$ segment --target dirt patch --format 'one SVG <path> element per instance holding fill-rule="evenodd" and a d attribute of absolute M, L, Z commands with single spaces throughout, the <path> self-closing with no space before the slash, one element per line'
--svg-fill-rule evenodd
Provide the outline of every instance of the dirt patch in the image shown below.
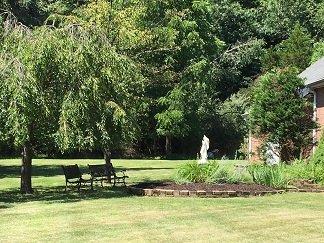
<path fill-rule="evenodd" d="M 238 184 L 213 184 L 199 183 L 177 184 L 173 182 L 148 182 L 150 183 L 144 182 L 146 183 L 141 183 L 131 186 L 133 187 L 141 189 L 152 189 L 173 190 L 177 190 L 200 191 L 204 191 L 208 192 L 217 191 L 244 191 L 255 192 L 272 191 L 276 191 L 273 188 L 261 185 L 255 184 L 246 184 L 242 183 Z"/>

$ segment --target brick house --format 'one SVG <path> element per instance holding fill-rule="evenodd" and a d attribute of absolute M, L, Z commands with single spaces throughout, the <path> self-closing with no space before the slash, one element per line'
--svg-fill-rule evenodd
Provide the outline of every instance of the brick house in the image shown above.
<path fill-rule="evenodd" d="M 319 140 L 321 133 L 322 129 L 324 126 L 324 57 L 314 63 L 301 73 L 299 76 L 305 80 L 305 85 L 306 87 L 303 94 L 313 100 L 314 114 L 313 113 L 314 118 L 317 122 L 319 124 L 319 128 L 313 130 L 313 140 L 314 144 Z M 249 139 L 249 160 L 254 161 L 259 159 L 258 149 L 261 143 L 260 139 L 252 137 L 250 134 Z M 314 152 L 315 147 L 313 147 Z"/>

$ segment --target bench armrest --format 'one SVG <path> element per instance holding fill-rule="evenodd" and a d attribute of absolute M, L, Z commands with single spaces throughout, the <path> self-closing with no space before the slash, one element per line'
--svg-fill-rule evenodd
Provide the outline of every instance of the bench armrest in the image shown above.
<path fill-rule="evenodd" d="M 126 172 L 126 169 L 124 169 L 114 168 L 115 172 Z"/>

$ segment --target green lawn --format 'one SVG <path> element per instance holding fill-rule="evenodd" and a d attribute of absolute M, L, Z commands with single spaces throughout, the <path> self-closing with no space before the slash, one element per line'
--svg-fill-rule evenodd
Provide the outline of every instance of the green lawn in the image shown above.
<path fill-rule="evenodd" d="M 120 190 L 104 189 L 97 188 L 93 193 L 85 189 L 79 194 L 75 192 L 63 193 L 64 178 L 61 171 L 60 164 L 69 164 L 78 163 L 85 170 L 87 163 L 102 163 L 102 161 L 86 160 L 34 160 L 34 171 L 33 184 L 37 192 L 34 196 L 21 196 L 16 191 L 18 184 L 19 160 L 0 160 L 0 242 L 41 242 L 45 241 L 58 242 L 96 241 L 155 242 L 181 242 L 185 241 L 198 242 L 230 242 L 239 241 L 248 242 L 271 241 L 306 242 L 324 242 L 324 194 L 294 193 L 261 197 L 216 199 L 208 198 L 191 198 L 143 197 L 131 196 Z M 128 169 L 128 174 L 131 178 L 130 183 L 148 180 L 168 179 L 174 175 L 175 169 L 184 161 L 118 160 L 113 162 L 116 167 Z M 223 162 L 231 165 L 237 162 Z"/>

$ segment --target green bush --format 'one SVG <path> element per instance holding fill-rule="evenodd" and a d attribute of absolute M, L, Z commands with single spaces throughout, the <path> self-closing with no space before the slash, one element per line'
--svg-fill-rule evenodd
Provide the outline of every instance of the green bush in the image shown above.
<path fill-rule="evenodd" d="M 314 181 L 315 183 L 324 184 L 324 166 L 322 165 L 313 165 L 314 177 Z"/>
<path fill-rule="evenodd" d="M 286 172 L 289 177 L 293 180 L 306 180 L 315 181 L 314 168 L 313 164 L 309 163 L 307 163 L 303 160 L 295 160 L 291 165 L 287 165 L 286 168 Z"/>
<path fill-rule="evenodd" d="M 314 161 L 295 160 L 291 165 L 281 165 L 282 172 L 287 179 L 287 181 L 289 177 L 289 181 L 293 181 L 304 180 L 311 181 L 315 183 L 319 183 L 323 184 L 324 182 L 324 164 L 322 163 L 317 163 Z M 319 161 L 321 160 L 316 160 Z"/>
<path fill-rule="evenodd" d="M 250 181 L 247 177 L 247 173 L 239 173 L 228 167 L 221 167 L 217 161 L 211 161 L 205 165 L 200 165 L 196 162 L 192 162 L 182 165 L 178 171 L 176 178 L 177 183 L 186 183 L 190 182 L 197 183 L 229 183 L 233 184 Z"/>
<path fill-rule="evenodd" d="M 221 183 L 228 183 L 230 176 L 231 176 L 228 169 L 224 168 L 220 168 L 220 169 L 216 171 L 217 172 L 213 174 L 212 177 L 208 178 L 210 182 Z"/>
<path fill-rule="evenodd" d="M 309 165 L 312 166 L 314 174 L 314 180 L 318 183 L 320 182 L 324 183 L 324 134 L 322 134 L 322 136 L 319 142 L 318 146 L 315 151 L 314 155 L 312 156 L 310 160 Z"/>
<path fill-rule="evenodd" d="M 176 180 L 179 182 L 192 182 L 196 183 L 205 182 L 211 182 L 210 179 L 214 177 L 214 176 L 217 172 L 219 168 L 219 165 L 217 161 L 210 161 L 208 164 L 204 165 L 200 165 L 196 162 L 192 162 L 182 165 L 178 171 Z"/>
<path fill-rule="evenodd" d="M 312 156 L 310 160 L 310 164 L 320 165 L 324 165 L 324 138 L 322 133 L 322 138 L 321 138 L 317 147 L 314 154 Z"/>
<path fill-rule="evenodd" d="M 223 167 L 222 167 L 211 177 L 209 179 L 210 182 L 217 183 L 223 183 L 236 184 L 244 182 L 248 182 L 250 181 L 248 177 L 247 179 L 246 173 L 240 173 L 230 169 L 231 168 Z"/>
<path fill-rule="evenodd" d="M 251 175 L 250 177 L 249 173 L 244 172 L 244 173 L 233 172 L 229 178 L 228 183 L 234 184 L 243 183 L 250 183 L 252 182 Z"/>
<path fill-rule="evenodd" d="M 266 165 L 250 165 L 248 169 L 248 170 L 252 177 L 254 183 L 263 185 L 279 189 L 286 188 L 287 188 L 289 180 L 285 172 L 285 166 L 283 165 L 276 165 L 272 166 Z"/>
<path fill-rule="evenodd" d="M 308 169 L 313 175 L 312 179 L 314 182 L 323 184 L 324 182 L 324 135 L 323 137 L 324 134 L 322 134 L 321 138 L 315 152 L 307 165 Z"/>
<path fill-rule="evenodd" d="M 251 130 L 257 135 L 265 136 L 266 140 L 265 143 L 277 144 L 280 148 L 280 158 L 282 161 L 289 162 L 300 156 L 301 149 L 311 145 L 312 139 L 309 131 L 317 126 L 312 119 L 311 108 L 310 102 L 304 97 L 295 91 L 303 89 L 304 81 L 298 75 L 299 71 L 295 68 L 290 67 L 282 69 L 275 69 L 261 76 L 256 83 L 252 93 L 252 100 L 250 114 L 250 118 Z"/>

